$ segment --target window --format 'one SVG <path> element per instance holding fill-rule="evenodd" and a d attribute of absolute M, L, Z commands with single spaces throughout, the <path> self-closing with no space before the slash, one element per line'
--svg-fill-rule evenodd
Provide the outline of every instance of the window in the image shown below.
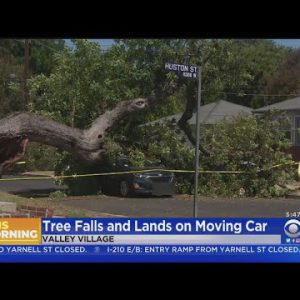
<path fill-rule="evenodd" d="M 282 125 L 282 129 L 281 129 L 284 133 L 286 138 L 292 142 L 294 141 L 292 134 L 293 127 L 292 122 L 293 119 L 290 116 L 284 115 L 281 117 L 279 117 Z"/>
<path fill-rule="evenodd" d="M 289 140 L 290 141 L 292 141 L 291 131 L 290 130 L 286 130 L 285 133 L 285 138 Z"/>
<path fill-rule="evenodd" d="M 300 145 L 300 116 L 295 116 L 295 132 L 294 130 L 295 134 L 295 145 Z"/>

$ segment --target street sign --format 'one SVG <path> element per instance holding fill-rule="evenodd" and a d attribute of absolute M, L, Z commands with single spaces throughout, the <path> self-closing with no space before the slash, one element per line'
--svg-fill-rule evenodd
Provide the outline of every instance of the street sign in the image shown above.
<path fill-rule="evenodd" d="M 166 62 L 165 65 L 165 70 L 170 71 L 172 71 L 185 78 L 197 79 L 198 77 L 198 67 L 194 65 L 186 65 L 168 62 Z"/>

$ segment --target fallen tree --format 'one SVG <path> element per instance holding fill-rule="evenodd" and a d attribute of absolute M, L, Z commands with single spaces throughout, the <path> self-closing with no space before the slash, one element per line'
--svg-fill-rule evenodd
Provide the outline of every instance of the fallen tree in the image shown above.
<path fill-rule="evenodd" d="M 90 164 L 101 161 L 103 151 L 103 140 L 112 129 L 117 125 L 120 120 L 130 113 L 149 107 L 153 99 L 149 98 L 139 98 L 132 100 L 120 102 L 114 109 L 107 111 L 94 120 L 90 127 L 86 129 L 73 128 L 63 124 L 59 123 L 48 118 L 27 112 L 20 112 L 12 114 L 0 120 L 0 176 L 9 167 L 24 157 L 26 150 L 29 141 L 50 145 L 69 152 L 75 155 L 83 162 Z"/>
<path fill-rule="evenodd" d="M 131 113 L 149 108 L 154 105 L 161 102 L 166 95 L 157 93 L 157 97 L 139 98 L 120 102 L 114 109 L 106 111 L 93 121 L 90 127 L 85 129 L 74 128 L 39 115 L 27 112 L 16 112 L 0 120 L 0 177 L 5 170 L 17 162 L 24 158 L 29 141 L 49 145 L 69 152 L 86 164 L 93 164 L 101 161 L 104 151 L 103 145 L 105 137 L 117 126 L 119 121 Z M 187 122 L 192 116 L 192 108 L 195 104 L 192 98 L 191 101 L 187 101 L 186 109 L 178 125 L 185 133 L 193 145 L 195 145 L 195 139 Z M 210 154 L 201 144 L 200 149 L 205 155 Z"/>

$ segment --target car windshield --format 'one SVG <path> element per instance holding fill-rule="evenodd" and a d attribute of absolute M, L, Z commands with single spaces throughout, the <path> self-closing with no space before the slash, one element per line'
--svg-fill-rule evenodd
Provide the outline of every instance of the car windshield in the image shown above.
<path fill-rule="evenodd" d="M 132 165 L 129 159 L 125 158 L 121 158 L 123 159 L 119 159 L 117 162 L 117 165 L 120 166 L 125 167 L 132 166 Z"/>

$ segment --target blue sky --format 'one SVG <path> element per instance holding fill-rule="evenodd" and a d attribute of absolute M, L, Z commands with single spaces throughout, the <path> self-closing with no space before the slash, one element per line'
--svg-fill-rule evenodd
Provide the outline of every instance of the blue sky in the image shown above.
<path fill-rule="evenodd" d="M 94 41 L 100 44 L 103 48 L 104 49 L 105 49 L 110 46 L 113 42 L 113 39 L 90 39 L 88 40 Z M 65 39 L 65 41 L 68 46 L 72 46 L 72 43 L 70 39 Z"/>
<path fill-rule="evenodd" d="M 289 47 L 296 48 L 300 47 L 300 39 L 274 39 L 275 43 L 281 45 L 287 46 Z"/>
<path fill-rule="evenodd" d="M 288 46 L 286 47 L 296 48 L 300 47 L 300 39 L 273 39 L 276 44 L 281 45 Z M 113 43 L 113 39 L 94 39 L 94 41 L 95 41 L 101 45 L 104 49 L 108 47 Z M 71 45 L 72 44 L 70 40 L 66 40 L 67 45 Z M 90 40 L 92 40 L 91 38 Z"/>

